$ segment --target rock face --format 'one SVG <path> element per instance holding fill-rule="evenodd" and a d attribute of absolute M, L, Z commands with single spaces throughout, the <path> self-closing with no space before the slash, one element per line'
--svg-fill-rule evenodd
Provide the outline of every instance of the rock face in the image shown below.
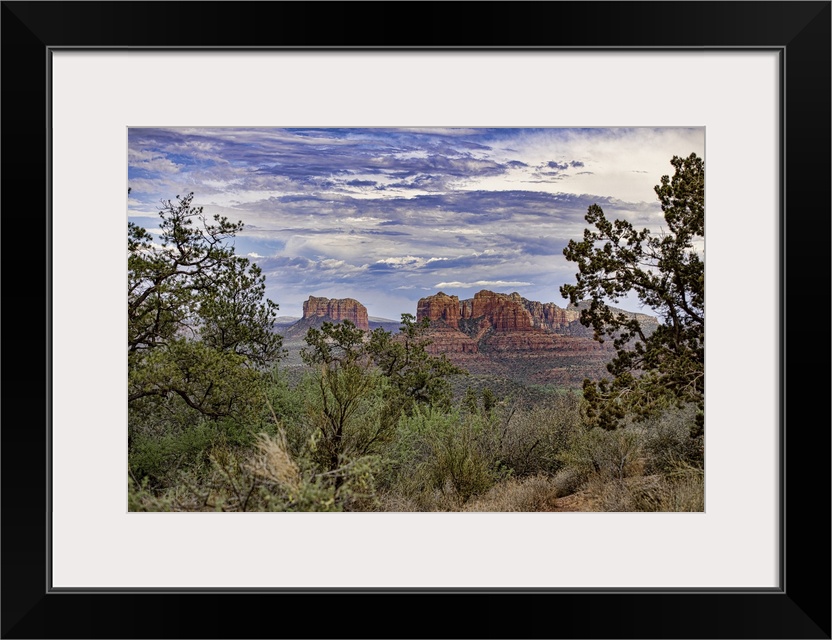
<path fill-rule="evenodd" d="M 615 352 L 611 339 L 601 343 L 594 340 L 592 329 L 582 326 L 579 321 L 581 311 L 588 303 L 581 303 L 562 308 L 553 303 L 544 303 L 523 298 L 519 293 L 506 294 L 483 290 L 466 300 L 441 292 L 419 300 L 417 306 L 417 320 L 429 319 L 430 323 L 428 352 L 436 355 L 441 354 L 470 373 L 501 377 L 525 384 L 580 388 L 584 378 L 599 378 L 607 374 L 606 365 Z M 370 321 L 366 307 L 353 298 L 333 299 L 310 296 L 303 306 L 303 317 L 281 333 L 289 340 L 300 343 L 310 328 L 319 328 L 323 322 L 351 321 L 357 328 L 368 331 L 379 323 Z M 637 318 L 648 335 L 659 326 L 657 319 L 649 315 L 624 312 L 628 316 Z"/>
<path fill-rule="evenodd" d="M 659 323 L 657 318 L 647 314 L 631 312 L 620 309 L 612 309 L 617 314 L 623 314 L 630 319 L 636 319 L 639 323 L 643 332 L 648 336 L 654 332 L 658 327 Z M 569 309 L 575 311 L 579 316 L 582 309 L 589 308 L 590 304 L 589 301 L 583 301 L 574 306 L 570 305 Z M 585 335 L 592 335 L 592 330 L 588 328 L 584 328 L 578 322 L 578 327 L 582 328 Z M 577 335 L 581 334 L 581 330 L 573 326 L 570 334 Z"/>
<path fill-rule="evenodd" d="M 501 294 L 483 290 L 474 295 L 474 299 L 462 301 L 460 313 L 462 318 L 467 320 L 482 319 L 496 331 L 529 331 L 533 330 L 532 316 L 523 305 L 521 297 L 517 294 Z"/>
<path fill-rule="evenodd" d="M 431 343 L 427 348 L 428 352 L 434 354 L 475 354 L 479 351 L 479 346 L 476 340 L 457 330 L 441 325 L 432 327 L 429 335 Z"/>
<path fill-rule="evenodd" d="M 460 301 L 457 296 L 450 296 L 442 292 L 419 300 L 417 310 L 417 321 L 427 317 L 432 323 L 440 322 L 445 326 L 457 329 L 476 339 L 482 338 L 485 332 L 519 332 L 535 331 L 583 337 L 592 337 L 592 330 L 580 324 L 581 310 L 589 304 L 583 303 L 562 308 L 553 303 L 544 303 L 525 299 L 518 293 L 505 294 L 482 290 L 469 299 Z M 647 335 L 658 327 L 658 321 L 653 316 L 617 310 L 629 317 L 638 319 Z"/>
<path fill-rule="evenodd" d="M 461 328 L 470 334 L 474 327 L 478 330 L 487 327 L 497 332 L 542 330 L 557 333 L 580 319 L 580 309 L 564 309 L 554 304 L 527 300 L 518 293 L 505 294 L 482 290 L 471 299 L 459 301 L 458 296 L 449 296 L 442 292 L 419 300 L 417 310 L 417 321 L 427 317 L 431 322 L 441 321 L 447 326 L 453 328 Z"/>
<path fill-rule="evenodd" d="M 460 316 L 460 302 L 458 296 L 449 296 L 440 291 L 435 295 L 420 299 L 417 306 L 417 320 L 421 321 L 424 318 L 428 318 L 432 323 L 441 322 L 453 329 L 457 329 Z"/>
<path fill-rule="evenodd" d="M 573 316 L 576 320 L 580 312 L 568 312 L 551 303 L 545 305 L 541 303 L 527 300 L 517 293 L 505 294 L 482 290 L 469 299 L 460 301 L 457 296 L 450 296 L 442 292 L 419 300 L 417 307 L 417 320 L 430 319 L 432 328 L 430 337 L 433 342 L 429 349 L 435 353 L 462 354 L 520 352 L 550 352 L 558 348 L 553 334 L 563 323 L 568 323 Z"/>
<path fill-rule="evenodd" d="M 453 362 L 475 373 L 501 375 L 526 382 L 579 386 L 585 377 L 600 377 L 606 371 L 605 366 L 614 353 L 612 342 L 608 340 L 602 344 L 594 340 L 592 330 L 580 324 L 581 305 L 562 308 L 553 303 L 543 303 L 526 299 L 518 293 L 505 294 L 484 290 L 463 301 L 441 292 L 418 301 L 417 320 L 428 318 L 431 322 L 429 351 L 436 354 L 443 353 Z M 625 313 L 629 316 L 637 317 L 646 333 L 652 332 L 659 323 L 651 315 Z"/>
<path fill-rule="evenodd" d="M 535 301 L 531 301 L 521 297 L 516 293 L 512 293 L 512 297 L 516 296 L 532 317 L 533 326 L 536 328 L 542 328 L 550 331 L 557 332 L 568 327 L 572 323 L 578 321 L 580 317 L 580 310 L 573 308 L 563 308 L 559 307 L 553 303 L 543 303 Z"/>
<path fill-rule="evenodd" d="M 347 319 L 354 324 L 357 328 L 365 331 L 369 331 L 369 321 L 366 307 L 356 300 L 351 298 L 339 299 L 332 299 L 311 296 L 303 305 L 303 320 L 309 319 L 339 323 Z"/>

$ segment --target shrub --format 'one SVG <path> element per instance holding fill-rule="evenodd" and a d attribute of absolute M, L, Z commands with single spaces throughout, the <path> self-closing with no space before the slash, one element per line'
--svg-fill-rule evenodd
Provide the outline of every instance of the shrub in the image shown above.
<path fill-rule="evenodd" d="M 147 432 L 140 432 L 134 437 L 129 455 L 129 467 L 131 475 L 146 482 L 145 486 L 157 487 L 172 483 L 180 471 L 187 468 L 203 466 L 208 463 L 208 453 L 214 444 L 222 439 L 222 431 L 216 423 L 208 420 L 201 420 L 189 428 L 172 428 L 170 432 L 159 435 Z"/>
<path fill-rule="evenodd" d="M 447 414 L 431 408 L 417 408 L 412 416 L 401 420 L 394 447 L 391 451 L 392 469 L 389 482 L 406 496 L 416 497 L 424 509 L 446 508 L 448 503 L 463 504 L 473 496 L 483 493 L 501 479 L 508 476 L 508 471 L 499 461 L 499 435 L 495 421 L 480 415 L 463 414 L 456 410 Z"/>
<path fill-rule="evenodd" d="M 552 478 L 543 474 L 521 478 L 515 478 L 511 477 L 493 486 L 488 492 L 481 496 L 473 499 L 464 507 L 464 511 L 491 512 L 529 512 L 550 511 L 554 510 L 555 500 L 560 497 L 559 488 Z"/>
<path fill-rule="evenodd" d="M 689 404 L 679 408 L 671 408 L 645 422 L 645 451 L 647 455 L 647 473 L 668 473 L 676 469 L 680 462 L 700 467 L 704 466 L 703 437 L 691 438 L 690 433 L 694 429 L 699 411 L 695 405 Z"/>
<path fill-rule="evenodd" d="M 515 475 L 522 476 L 543 473 L 555 473 L 564 466 L 561 456 L 580 427 L 580 401 L 574 393 L 558 395 L 541 405 L 528 409 L 509 410 L 503 419 L 505 423 L 501 438 L 501 459 L 506 466 L 510 467 Z"/>
<path fill-rule="evenodd" d="M 564 464 L 588 476 L 597 475 L 604 479 L 614 479 L 621 480 L 630 476 L 640 474 L 643 469 L 643 433 L 631 427 L 610 431 L 597 427 L 581 430 L 574 435 L 568 447 L 560 456 Z"/>

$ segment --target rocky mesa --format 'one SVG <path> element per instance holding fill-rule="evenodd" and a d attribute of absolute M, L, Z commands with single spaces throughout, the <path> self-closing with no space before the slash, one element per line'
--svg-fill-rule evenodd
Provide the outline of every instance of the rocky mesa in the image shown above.
<path fill-rule="evenodd" d="M 434 324 L 441 324 L 454 329 L 458 329 L 461 308 L 458 296 L 450 296 L 440 291 L 436 294 L 419 300 L 417 306 L 417 321 L 427 318 Z"/>
<path fill-rule="evenodd" d="M 486 333 L 525 332 L 541 332 L 563 335 L 592 338 L 592 330 L 580 324 L 581 311 L 590 303 L 585 302 L 563 308 L 551 302 L 545 303 L 526 299 L 516 292 L 508 294 L 482 290 L 469 299 L 461 300 L 456 296 L 448 295 L 442 292 L 420 299 L 417 308 L 417 320 L 428 318 L 434 326 L 456 329 L 475 339 L 482 338 Z M 615 312 L 637 319 L 647 334 L 652 333 L 658 326 L 658 320 L 651 315 L 630 312 L 613 308 Z"/>
<path fill-rule="evenodd" d="M 355 299 L 350 298 L 338 299 L 310 296 L 303 304 L 303 317 L 284 331 L 288 338 L 299 338 L 305 335 L 309 328 L 318 328 L 325 322 L 337 323 L 348 320 L 361 330 L 366 331 L 370 329 L 368 314 L 366 307 Z"/>
<path fill-rule="evenodd" d="M 366 331 L 369 330 L 369 321 L 366 307 L 356 300 L 351 298 L 337 299 L 310 296 L 303 304 L 303 319 L 321 319 L 321 321 L 340 322 L 348 320 L 358 328 Z"/>
<path fill-rule="evenodd" d="M 555 304 L 528 300 L 516 292 L 508 294 L 482 290 L 469 299 L 460 300 L 458 296 L 440 292 L 418 300 L 416 312 L 417 320 L 429 319 L 430 323 L 428 351 L 434 354 L 445 354 L 451 361 L 472 373 L 504 377 L 523 383 L 579 387 L 585 377 L 599 377 L 605 374 L 606 364 L 614 353 L 611 340 L 601 344 L 593 339 L 592 330 L 580 324 L 580 313 L 586 303 L 562 308 Z M 286 340 L 300 344 L 309 328 L 319 328 L 325 322 L 339 323 L 348 320 L 361 330 L 368 331 L 379 324 L 370 320 L 366 307 L 353 298 L 334 299 L 310 296 L 303 306 L 303 317 L 285 330 Z M 653 332 L 659 323 L 653 316 L 623 312 L 639 319 L 646 333 Z"/>
<path fill-rule="evenodd" d="M 469 299 L 461 300 L 457 297 L 440 292 L 419 300 L 417 307 L 417 320 L 429 319 L 431 323 L 430 336 L 432 343 L 428 349 L 434 353 L 444 353 L 454 362 L 474 373 L 498 374 L 526 382 L 564 384 L 577 387 L 586 376 L 602 374 L 613 352 L 611 340 L 602 344 L 594 340 L 592 330 L 580 324 L 581 306 L 560 307 L 555 304 L 529 300 L 516 293 L 506 294 L 482 290 Z M 651 315 L 624 313 L 638 317 L 647 333 L 659 325 Z"/>
<path fill-rule="evenodd" d="M 484 329 L 491 329 L 498 332 L 537 331 L 558 332 L 579 320 L 581 310 L 560 308 L 553 303 L 543 303 L 525 299 L 518 293 L 505 294 L 482 290 L 469 299 L 460 301 L 457 296 L 450 296 L 442 292 L 419 300 L 417 308 L 417 320 L 427 318 L 433 323 L 439 322 L 451 328 L 459 329 L 470 335 Z"/>

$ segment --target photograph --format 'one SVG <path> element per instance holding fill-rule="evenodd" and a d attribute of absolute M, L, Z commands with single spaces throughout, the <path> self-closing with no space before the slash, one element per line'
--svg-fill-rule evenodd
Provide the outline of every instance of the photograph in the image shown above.
<path fill-rule="evenodd" d="M 705 126 L 607 127 L 131 127 L 127 130 L 127 408 L 128 510 L 136 512 L 705 512 Z"/>
<path fill-rule="evenodd" d="M 830 1 L 482 3 L 460 17 L 435 2 L 398 16 L 375 5 L 287 3 L 38 2 L 2 1 L 3 105 L 4 390 L 0 638 L 526 637 L 531 638 L 831 638 L 829 375 L 813 373 L 829 352 L 829 332 L 808 332 L 807 319 L 827 316 L 830 269 Z M 295 615 L 303 603 L 325 615 Z M 487 615 L 460 616 L 468 604 Z"/>

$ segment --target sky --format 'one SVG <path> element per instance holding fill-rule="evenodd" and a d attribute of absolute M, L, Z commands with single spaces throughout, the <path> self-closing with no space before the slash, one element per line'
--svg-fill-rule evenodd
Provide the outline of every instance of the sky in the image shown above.
<path fill-rule="evenodd" d="M 662 229 L 662 212 L 653 189 L 663 175 L 673 175 L 672 156 L 704 155 L 705 128 L 472 128 L 293 128 L 130 128 L 128 132 L 128 220 L 158 234 L 161 202 L 193 191 L 193 205 L 244 223 L 244 228 L 233 240 L 235 251 L 259 265 L 266 276 L 267 296 L 279 305 L 281 316 L 302 316 L 302 303 L 311 295 L 332 298 L 354 297 L 366 306 L 370 316 L 398 320 L 403 312 L 415 315 L 418 299 L 441 291 L 465 299 L 484 289 L 505 293 L 518 292 L 527 299 L 567 306 L 559 286 L 574 282 L 577 266 L 562 255 L 569 240 L 582 238 L 587 207 L 598 203 L 608 218 L 626 219 L 639 228 Z M 632 298 L 619 301 L 619 308 L 651 313 Z"/>

